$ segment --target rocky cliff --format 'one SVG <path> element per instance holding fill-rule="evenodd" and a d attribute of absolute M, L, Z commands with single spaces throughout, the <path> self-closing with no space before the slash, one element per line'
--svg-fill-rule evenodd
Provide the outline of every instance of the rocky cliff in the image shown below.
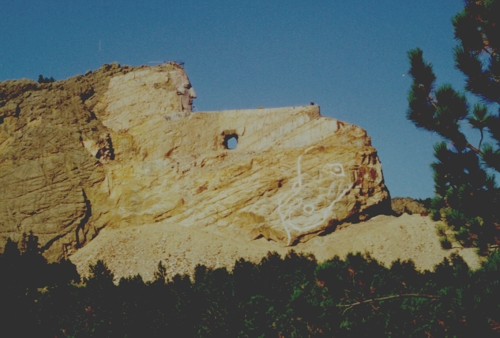
<path fill-rule="evenodd" d="M 322 117 L 318 106 L 191 113 L 192 101 L 196 96 L 182 67 L 173 62 L 153 67 L 121 67 L 117 64 L 107 65 L 94 72 L 49 84 L 40 84 L 28 80 L 6 81 L 0 85 L 0 247 L 8 237 L 18 240 L 23 232 L 34 231 L 39 237 L 45 254 L 50 260 L 70 255 L 99 235 L 102 229 L 131 229 L 137 231 L 148 224 L 167 229 L 180 226 L 217 236 L 222 234 L 250 241 L 261 237 L 289 246 L 332 230 L 341 222 L 361 220 L 390 210 L 390 199 L 376 151 L 363 129 L 334 119 Z"/>

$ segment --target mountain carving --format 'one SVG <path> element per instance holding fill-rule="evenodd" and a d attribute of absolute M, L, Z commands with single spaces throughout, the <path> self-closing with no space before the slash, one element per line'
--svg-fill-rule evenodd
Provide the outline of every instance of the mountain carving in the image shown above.
<path fill-rule="evenodd" d="M 196 95 L 182 67 L 173 62 L 153 67 L 122 67 L 117 64 L 107 65 L 96 71 L 62 81 L 41 84 L 28 80 L 5 81 L 0 86 L 0 247 L 10 237 L 16 240 L 31 230 L 38 235 L 46 257 L 53 260 L 72 255 L 83 246 L 89 246 L 102 229 L 139 232 L 146 226 L 164 227 L 166 234 L 171 227 L 186 227 L 191 232 L 200 230 L 213 236 L 236 236 L 247 241 L 263 238 L 290 246 L 331 231 L 343 221 L 353 222 L 390 211 L 390 196 L 383 179 L 381 164 L 365 130 L 350 124 L 321 116 L 319 107 L 314 105 L 282 108 L 207 112 L 192 112 L 192 103 Z"/>

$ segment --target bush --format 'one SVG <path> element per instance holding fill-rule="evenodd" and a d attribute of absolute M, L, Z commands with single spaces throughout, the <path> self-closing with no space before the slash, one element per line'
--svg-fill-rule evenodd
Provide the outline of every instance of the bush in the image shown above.
<path fill-rule="evenodd" d="M 439 237 L 439 241 L 443 249 L 450 249 L 452 248 L 452 244 L 451 242 L 446 235 Z"/>

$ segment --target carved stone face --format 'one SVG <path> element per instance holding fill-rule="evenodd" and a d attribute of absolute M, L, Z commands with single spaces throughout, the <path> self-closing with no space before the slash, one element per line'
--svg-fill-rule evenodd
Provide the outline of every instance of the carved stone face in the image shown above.
<path fill-rule="evenodd" d="M 178 68 L 173 71 L 171 75 L 173 80 L 173 82 L 179 96 L 181 96 L 181 103 L 183 111 L 192 111 L 192 105 L 193 101 L 196 97 L 196 94 L 186 74 L 182 68 Z"/>

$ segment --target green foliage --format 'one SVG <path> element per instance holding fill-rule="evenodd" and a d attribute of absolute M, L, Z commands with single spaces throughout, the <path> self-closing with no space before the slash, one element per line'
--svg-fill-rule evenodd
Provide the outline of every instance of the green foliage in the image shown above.
<path fill-rule="evenodd" d="M 441 224 L 436 225 L 436 233 L 438 237 L 440 244 L 443 249 L 451 249 L 452 247 L 452 243 L 447 233 L 447 226 L 441 223 Z"/>
<path fill-rule="evenodd" d="M 46 77 L 42 77 L 44 76 L 40 74 L 38 79 L 38 83 L 50 83 L 55 82 L 55 79 L 52 77 L 48 78 Z"/>
<path fill-rule="evenodd" d="M 496 108 L 500 101 L 500 27 L 499 16 L 500 0 L 466 1 L 462 12 L 456 15 L 452 20 L 458 45 L 455 49 L 455 66 L 465 75 L 466 81 L 465 89 L 480 101 L 473 106 L 472 111 L 464 94 L 456 91 L 448 83 L 436 89 L 436 78 L 432 69 L 432 65 L 424 60 L 422 50 L 416 49 L 409 51 L 410 68 L 409 73 L 414 80 L 408 98 L 409 108 L 406 116 L 418 127 L 438 134 L 448 142 L 438 143 L 434 148 L 437 161 L 433 165 L 436 196 L 431 203 L 430 216 L 435 220 L 439 220 L 443 214 L 446 221 L 457 230 L 457 238 L 463 245 L 480 247 L 480 252 L 486 252 L 489 245 L 498 245 L 500 241 L 500 217 L 497 206 L 500 201 L 500 191 L 495 182 L 495 178 L 491 171 L 500 173 L 500 116 L 489 111 Z M 462 130 L 466 122 L 473 129 L 480 133 L 479 145 L 475 146 L 471 144 Z M 485 132 L 495 144 L 483 143 Z"/>
<path fill-rule="evenodd" d="M 104 262 L 102 260 L 98 260 L 95 265 L 89 265 L 90 273 L 90 277 L 84 279 L 86 285 L 90 288 L 94 288 L 103 289 L 115 286 L 114 285 L 113 282 L 114 275 Z"/>
<path fill-rule="evenodd" d="M 443 249 L 450 249 L 452 248 L 452 244 L 448 237 L 446 236 L 439 236 L 439 240 L 440 244 Z"/>
<path fill-rule="evenodd" d="M 32 232 L 23 235 L 19 244 L 8 238 L 3 254 L 0 257 L 0 297 L 4 310 L 0 320 L 0 324 L 5 332 L 15 332 L 18 337 L 44 336 L 45 330 L 43 326 L 38 325 L 38 306 L 36 302 L 39 300 L 41 288 L 52 291 L 58 288 L 62 288 L 73 282 L 79 281 L 79 276 L 74 265 L 68 261 L 63 260 L 59 263 L 53 263 L 49 264 L 41 254 L 40 247 L 37 237 Z"/>
<path fill-rule="evenodd" d="M 90 276 L 85 279 L 85 284 L 36 282 L 37 288 L 31 290 L 17 285 L 32 285 L 18 277 L 15 284 L 6 278 L 15 266 L 26 268 L 21 259 L 30 255 L 18 249 L 17 243 L 10 241 L 0 259 L 0 272 L 2 305 L 9 310 L 0 319 L 2 327 L 25 337 L 223 337 L 330 337 L 395 336 L 399 337 L 428 336 L 483 337 L 496 336 L 500 321 L 500 284 L 497 279 L 500 268 L 500 252 L 492 253 L 479 270 L 472 272 L 458 255 L 453 255 L 438 265 L 434 271 L 418 272 L 411 261 L 395 261 L 389 269 L 368 256 L 350 254 L 344 259 L 336 257 L 319 264 L 313 256 L 290 252 L 284 259 L 276 253 L 270 253 L 257 264 L 240 259 L 231 273 L 224 268 L 213 269 L 198 265 L 192 277 L 177 275 L 168 280 L 165 266 L 159 263 L 154 281 L 145 283 L 140 275 L 121 278 L 117 286 L 113 283 L 114 275 L 103 261 L 90 266 Z M 25 237 L 31 248 L 39 247 L 36 238 L 31 234 Z M 70 262 L 62 261 L 59 266 L 70 266 Z M 37 264 L 48 266 L 42 259 Z"/>
<path fill-rule="evenodd" d="M 415 199 L 418 202 L 423 204 L 423 205 L 426 209 L 430 209 L 431 207 L 431 198 L 421 199 L 417 199 L 419 198 Z"/>

